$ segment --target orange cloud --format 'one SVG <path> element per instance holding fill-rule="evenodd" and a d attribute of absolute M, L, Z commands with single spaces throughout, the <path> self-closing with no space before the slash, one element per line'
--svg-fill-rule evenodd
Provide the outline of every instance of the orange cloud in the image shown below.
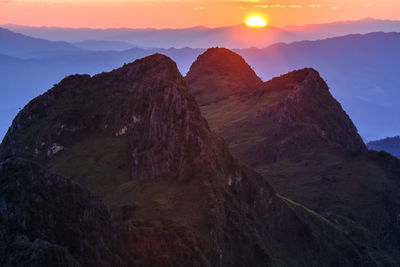
<path fill-rule="evenodd" d="M 0 24 L 14 24 L 38 26 L 79 27 L 104 28 L 115 28 L 119 27 L 138 28 L 182 28 L 200 25 L 211 27 L 219 27 L 243 23 L 247 15 L 253 13 L 261 13 L 268 18 L 270 26 L 301 25 L 315 23 L 322 23 L 341 20 L 351 20 L 369 17 L 384 19 L 400 20 L 400 0 L 348 0 L 344 1 L 330 0 L 215 0 L 70 0 L 0 0 Z M 340 12 L 332 12 L 337 10 L 340 6 Z"/>
<path fill-rule="evenodd" d="M 252 7 L 259 8 L 302 8 L 302 6 L 298 5 L 284 5 L 277 4 L 273 5 L 255 5 Z"/>

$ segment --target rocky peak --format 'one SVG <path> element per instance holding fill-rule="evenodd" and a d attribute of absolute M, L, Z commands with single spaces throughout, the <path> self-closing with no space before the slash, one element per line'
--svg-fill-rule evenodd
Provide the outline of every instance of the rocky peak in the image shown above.
<path fill-rule="evenodd" d="M 319 137 L 333 145 L 349 151 L 366 151 L 365 145 L 352 121 L 340 105 L 329 92 L 329 88 L 316 70 L 308 68 L 288 73 L 263 84 L 260 89 L 256 94 L 273 94 L 277 92 L 285 92 L 280 99 L 280 100 L 266 107 L 268 115 L 273 120 L 280 130 L 286 132 L 290 129 L 298 129 L 290 134 L 297 138 L 303 135 Z"/>
<path fill-rule="evenodd" d="M 110 73 L 117 72 L 115 73 L 122 72 L 126 75 L 128 79 L 131 78 L 137 82 L 138 78 L 142 77 L 144 79 L 148 82 L 150 77 L 152 82 L 158 82 L 163 80 L 167 80 L 176 83 L 181 84 L 183 83 L 183 79 L 177 67 L 176 63 L 166 56 L 162 54 L 157 53 L 127 64 L 125 64 L 122 68 L 115 70 Z M 149 88 L 156 88 L 158 87 L 149 86 Z"/>
<path fill-rule="evenodd" d="M 247 92 L 253 89 L 262 82 L 251 67 L 247 64 L 243 58 L 237 54 L 225 48 L 210 48 L 198 57 L 191 67 L 186 77 L 187 82 L 191 92 L 196 98 L 197 102 L 201 105 L 203 105 L 224 99 L 234 94 Z"/>
<path fill-rule="evenodd" d="M 272 79 L 272 80 L 268 82 L 272 87 L 272 85 L 279 86 L 285 86 L 285 88 L 290 89 L 290 86 L 292 86 L 292 89 L 296 89 L 296 85 L 311 83 L 313 82 L 318 83 L 323 82 L 319 85 L 320 89 L 324 88 L 329 90 L 328 86 L 324 86 L 324 82 L 320 76 L 319 72 L 312 68 L 303 68 L 305 69 L 296 70 Z M 316 86 L 311 86 L 308 88 L 313 88 Z M 302 86 L 305 87 L 307 86 Z"/>
<path fill-rule="evenodd" d="M 183 240 L 194 240 L 189 235 L 201 236 L 211 246 L 224 246 L 221 233 L 210 235 L 212 228 L 224 223 L 220 210 L 224 209 L 222 189 L 240 185 L 245 176 L 222 140 L 209 130 L 207 123 L 202 117 L 198 105 L 188 91 L 184 80 L 171 60 L 161 55 L 154 55 L 126 65 L 116 70 L 91 77 L 87 75 L 69 76 L 47 92 L 31 101 L 16 117 L 0 147 L 0 158 L 7 159 L 16 156 L 38 162 L 59 175 L 70 178 L 97 193 L 106 204 L 110 205 L 112 214 L 117 220 L 128 224 L 129 233 L 140 238 L 137 245 L 147 239 L 143 237 L 143 224 L 154 229 L 146 232 L 156 235 L 150 248 L 142 248 L 143 257 L 155 249 L 160 240 L 172 246 L 172 241 L 168 239 L 169 233 L 163 230 L 184 232 L 176 236 L 176 249 L 161 250 L 153 261 L 158 263 L 166 252 L 171 262 L 183 260 L 182 253 L 174 253 L 181 250 Z M 215 255 L 222 252 L 206 248 L 207 253 Z M 188 254 L 192 246 L 188 246 L 184 252 Z M 232 257 L 224 251 L 224 259 Z M 269 191 L 268 197 L 272 197 L 273 192 Z"/>
<path fill-rule="evenodd" d="M 210 174 L 210 169 L 203 168 L 205 163 L 215 167 L 223 165 L 211 143 L 213 138 L 205 121 L 201 116 L 200 111 L 192 96 L 188 92 L 185 81 L 172 60 L 162 54 L 155 54 L 126 65 L 108 73 L 102 73 L 91 77 L 87 75 L 73 75 L 64 79 L 51 90 L 33 100 L 17 115 L 0 148 L 0 154 L 3 159 L 12 156 L 22 156 L 39 160 L 46 163 L 53 160 L 56 155 L 67 154 L 80 142 L 91 136 L 105 135 L 126 140 L 129 151 L 130 178 L 152 180 L 159 178 L 173 178 L 179 180 L 186 180 L 195 176 L 200 177 L 206 173 Z"/>

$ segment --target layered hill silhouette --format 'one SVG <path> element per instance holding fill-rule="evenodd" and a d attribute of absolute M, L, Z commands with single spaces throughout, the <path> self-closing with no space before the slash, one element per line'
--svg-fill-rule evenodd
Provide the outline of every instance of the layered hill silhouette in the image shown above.
<path fill-rule="evenodd" d="M 340 21 L 329 23 L 298 26 L 276 27 L 269 25 L 263 28 L 250 28 L 243 24 L 222 27 L 212 28 L 201 26 L 179 29 L 156 29 L 150 28 L 142 29 L 120 28 L 101 29 L 79 28 L 39 27 L 34 27 L 8 24 L 1 26 L 16 32 L 40 38 L 56 41 L 60 40 L 74 43 L 88 40 L 107 41 L 119 41 L 132 43 L 141 47 L 166 48 L 174 47 L 177 48 L 189 47 L 196 48 L 202 48 L 216 46 L 221 46 L 231 48 L 265 47 L 275 43 L 284 42 L 291 42 L 307 40 L 315 40 L 357 33 L 363 34 L 373 32 L 398 32 L 400 28 L 400 22 L 395 20 L 382 20 L 370 18 L 365 18 L 360 20 L 346 21 Z"/>
<path fill-rule="evenodd" d="M 389 137 L 384 139 L 373 141 L 368 142 L 367 145 L 369 149 L 377 151 L 383 151 L 387 152 L 400 159 L 400 136 L 395 136 L 397 137 Z"/>
<path fill-rule="evenodd" d="M 7 55 L 12 56 L 18 56 L 22 58 L 28 58 L 53 55 L 64 55 L 82 52 L 81 49 L 66 42 L 60 42 L 50 41 L 43 39 L 30 37 L 22 34 L 16 33 L 4 28 L 0 28 L 0 51 L 7 51 Z"/>
<path fill-rule="evenodd" d="M 347 229 L 349 235 L 358 235 L 357 231 L 361 229 L 366 231 L 363 236 L 374 236 L 382 246 L 398 251 L 399 230 L 398 217 L 400 195 L 399 186 L 400 162 L 388 154 L 368 151 L 351 120 L 330 93 L 327 84 L 314 69 L 301 69 L 275 78 L 260 85 L 244 87 L 240 90 L 232 88 L 230 96 L 202 104 L 201 109 L 211 128 L 228 142 L 234 155 L 263 175 L 266 180 L 281 194 L 317 212 L 326 218 Z M 235 79 L 237 73 L 229 71 L 231 65 L 222 63 L 234 60 L 225 60 L 218 66 L 220 70 L 207 73 L 195 72 L 208 62 L 215 60 L 216 54 L 227 55 L 226 49 L 214 48 L 206 51 L 193 65 L 187 76 L 188 86 L 190 90 L 202 96 L 208 95 L 213 96 L 220 91 L 229 92 L 229 85 L 222 87 L 218 84 L 208 83 L 201 83 L 201 81 Z M 238 69 L 246 69 L 254 77 L 254 73 L 243 60 Z M 235 61 L 239 62 L 239 55 L 230 52 L 230 57 L 236 57 Z"/>
<path fill-rule="evenodd" d="M 381 245 L 378 238 L 363 228 L 354 229 L 344 224 L 329 220 L 303 206 L 277 194 L 269 185 L 268 180 L 238 162 L 232 155 L 223 140 L 210 130 L 175 63 L 164 55 L 156 54 L 125 65 L 113 71 L 92 76 L 86 75 L 70 75 L 44 94 L 34 99 L 18 114 L 0 146 L 0 176 L 1 192 L 0 229 L 6 238 L 0 240 L 1 264 L 40 266 L 44 263 L 52 265 L 74 266 L 78 264 L 86 266 L 264 266 L 336 266 L 375 265 L 396 266 L 400 260 L 391 248 Z M 364 149 L 364 145 L 356 142 L 344 143 L 334 135 L 332 139 L 352 149 Z M 356 131 L 351 128 L 348 135 Z M 226 57 L 232 56 L 228 50 Z M 111 209 L 109 214 L 105 205 Z"/>

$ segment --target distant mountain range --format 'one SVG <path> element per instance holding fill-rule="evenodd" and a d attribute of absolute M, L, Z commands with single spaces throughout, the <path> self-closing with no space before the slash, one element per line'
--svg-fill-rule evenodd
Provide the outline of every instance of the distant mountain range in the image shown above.
<path fill-rule="evenodd" d="M 136 46 L 128 42 L 116 41 L 93 40 L 92 40 L 86 40 L 82 41 L 73 43 L 73 45 L 83 49 L 95 51 L 113 51 L 111 50 L 117 51 L 121 51 L 130 49 L 136 47 Z"/>
<path fill-rule="evenodd" d="M 73 53 L 81 52 L 81 49 L 69 43 L 60 41 L 50 41 L 43 39 L 31 37 L 22 34 L 16 33 L 4 28 L 0 28 L 0 49 L 1 53 L 22 58 L 32 58 L 44 56 L 52 56 L 69 55 Z"/>
<path fill-rule="evenodd" d="M 391 154 L 400 159 L 400 136 L 395 136 L 397 137 L 390 137 L 383 139 L 375 141 L 368 142 L 367 145 L 370 150 L 383 151 L 387 152 Z"/>
<path fill-rule="evenodd" d="M 308 67 L 316 68 L 327 81 L 333 95 L 338 99 L 357 126 L 364 140 L 374 140 L 398 134 L 400 130 L 400 122 L 397 118 L 400 108 L 397 104 L 400 94 L 398 90 L 400 83 L 397 72 L 400 67 L 400 33 L 372 33 L 363 35 L 356 34 L 316 41 L 305 41 L 288 44 L 275 44 L 265 48 L 234 49 L 249 62 L 259 76 L 266 80 L 278 75 L 297 69 Z M 110 70 L 135 59 L 155 53 L 162 53 L 176 61 L 181 72 L 185 75 L 192 63 L 205 49 L 201 48 L 196 49 L 190 48 L 151 49 L 136 47 L 121 51 L 110 51 L 110 49 L 118 50 L 137 44 L 118 41 L 102 41 L 94 40 L 77 43 L 55 42 L 26 36 L 3 29 L 1 33 L 0 46 L 0 86 L 6 90 L 0 90 L 0 136 L 2 137 L 16 114 L 30 99 L 42 93 L 66 75 L 77 73 L 87 73 L 91 75 L 96 73 Z M 373 24 L 379 22 L 388 27 L 397 23 L 372 20 L 358 21 L 362 25 Z M 323 25 L 311 25 L 307 26 L 320 29 Z M 332 25 L 347 25 L 351 22 L 331 24 Z M 354 22 L 350 25 L 358 25 Z"/>
<path fill-rule="evenodd" d="M 361 20 L 299 26 L 254 28 L 250 28 L 243 24 L 226 27 L 214 28 L 208 28 L 203 26 L 181 29 L 138 29 L 120 28 L 108 29 L 68 28 L 46 27 L 32 27 L 16 25 L 1 25 L 1 27 L 7 28 L 16 32 L 40 38 L 56 41 L 79 42 L 89 40 L 118 41 L 131 43 L 141 47 L 170 48 L 170 47 L 181 48 L 185 47 L 202 48 L 217 46 L 221 46 L 229 48 L 240 48 L 257 47 L 261 48 L 279 42 L 290 42 L 308 40 L 316 40 L 325 38 L 345 35 L 355 33 L 366 33 L 378 31 L 387 32 L 400 31 L 400 21 L 380 20 L 369 18 Z"/>

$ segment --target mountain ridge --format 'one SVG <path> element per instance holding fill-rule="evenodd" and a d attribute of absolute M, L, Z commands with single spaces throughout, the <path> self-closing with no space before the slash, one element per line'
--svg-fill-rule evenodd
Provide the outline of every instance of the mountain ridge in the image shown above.
<path fill-rule="evenodd" d="M 281 194 L 313 210 L 328 219 L 351 228 L 363 227 L 384 247 L 389 247 L 397 252 L 397 237 L 400 232 L 396 225 L 398 205 L 400 198 L 399 186 L 400 162 L 383 154 L 368 151 L 356 128 L 341 106 L 332 96 L 326 83 L 314 69 L 303 69 L 274 78 L 245 94 L 238 94 L 211 104 L 201 106 L 202 112 L 209 122 L 211 128 L 228 142 L 233 153 L 236 157 L 256 170 Z M 189 89 L 194 91 L 196 84 L 188 83 Z M 210 92 L 218 89 L 209 87 Z"/>
<path fill-rule="evenodd" d="M 350 40 L 339 37 L 326 41 L 316 41 L 293 45 L 277 46 L 267 49 L 256 49 L 234 50 L 247 60 L 254 68 L 259 76 L 266 80 L 292 70 L 307 67 L 311 67 L 318 70 L 332 88 L 332 93 L 339 101 L 357 126 L 364 140 L 374 140 L 398 134 L 400 127 L 399 122 L 393 115 L 398 113 L 398 107 L 394 100 L 398 98 L 397 89 L 400 85 L 395 70 L 400 69 L 397 50 L 399 34 L 382 33 L 369 35 L 355 36 Z M 3 136 L 17 113 L 30 99 L 42 93 L 67 75 L 77 73 L 88 73 L 92 75 L 104 71 L 108 71 L 134 59 L 146 56 L 156 52 L 160 52 L 169 56 L 176 61 L 182 73 L 186 72 L 198 55 L 202 53 L 204 49 L 183 49 L 149 50 L 137 48 L 122 52 L 95 52 L 91 51 L 76 55 L 68 55 L 56 57 L 55 55 L 26 60 L 20 60 L 16 58 L 3 58 L 0 62 L 1 75 L 0 82 L 7 90 L 0 91 L 0 96 L 2 109 L 0 121 L 0 135 Z M 0 51 L 3 55 L 7 51 Z M 354 78 L 348 80 L 349 75 Z"/>
<path fill-rule="evenodd" d="M 279 42 L 291 42 L 305 40 L 316 40 L 324 38 L 344 35 L 354 33 L 365 33 L 373 31 L 400 31 L 400 21 L 372 20 L 356 20 L 345 22 L 335 22 L 322 24 L 298 26 L 299 27 L 277 27 L 271 26 L 260 29 L 250 29 L 244 24 L 213 28 L 196 27 L 179 29 L 131 29 L 127 28 L 115 29 L 74 29 L 51 27 L 44 28 L 13 25 L 2 25 L 2 26 L 18 32 L 51 40 L 61 40 L 71 42 L 83 41 L 85 39 L 92 39 L 122 41 L 127 41 L 143 47 L 152 47 L 167 48 L 174 47 L 181 48 L 187 46 L 197 48 L 219 46 L 230 48 L 265 47 L 271 44 Z"/>
<path fill-rule="evenodd" d="M 398 158 L 400 158 L 400 139 L 399 135 L 394 137 L 388 137 L 384 139 L 373 141 L 368 142 L 367 145 L 370 150 L 383 151 L 387 151 L 385 152 L 389 153 Z"/>
<path fill-rule="evenodd" d="M 365 263 L 396 265 L 396 257 L 383 247 L 374 248 L 372 240 L 362 245 L 360 237 L 353 235 L 349 236 L 341 227 L 310 210 L 276 194 L 265 179 L 250 169 L 242 165 L 233 157 L 224 141 L 210 130 L 175 63 L 167 57 L 159 54 L 141 59 L 110 72 L 96 75 L 73 75 L 65 78 L 46 93 L 32 100 L 17 116 L 0 146 L 0 157 L 3 162 L 11 157 L 24 157 L 31 161 L 40 162 L 46 169 L 79 183 L 98 195 L 110 207 L 113 221 L 121 227 L 123 239 L 120 244 L 125 244 L 139 265 L 150 266 L 158 265 L 237 266 L 250 265 L 255 266 L 328 265 L 352 266 Z M 1 174 L 0 179 L 7 185 L 13 181 Z M 6 257 L 14 257 L 16 250 L 7 251 Z M 35 230 L 41 230 L 41 224 L 35 224 Z M 104 226 L 101 232 L 107 233 L 110 229 Z M 17 194 L 14 189 L 11 195 L 16 198 Z M 121 265 L 127 263 L 121 258 Z M 28 186 L 24 181 L 21 186 Z"/>
<path fill-rule="evenodd" d="M 69 43 L 65 42 L 57 41 L 59 42 L 49 41 L 44 39 L 31 37 L 22 34 L 16 33 L 4 28 L 0 28 L 0 38 L 2 41 L 0 45 L 0 51 L 6 51 L 9 56 L 18 56 L 24 58 L 33 58 L 38 57 L 44 54 L 46 55 L 51 54 L 65 54 L 78 53 L 83 51 L 81 49 Z"/>

